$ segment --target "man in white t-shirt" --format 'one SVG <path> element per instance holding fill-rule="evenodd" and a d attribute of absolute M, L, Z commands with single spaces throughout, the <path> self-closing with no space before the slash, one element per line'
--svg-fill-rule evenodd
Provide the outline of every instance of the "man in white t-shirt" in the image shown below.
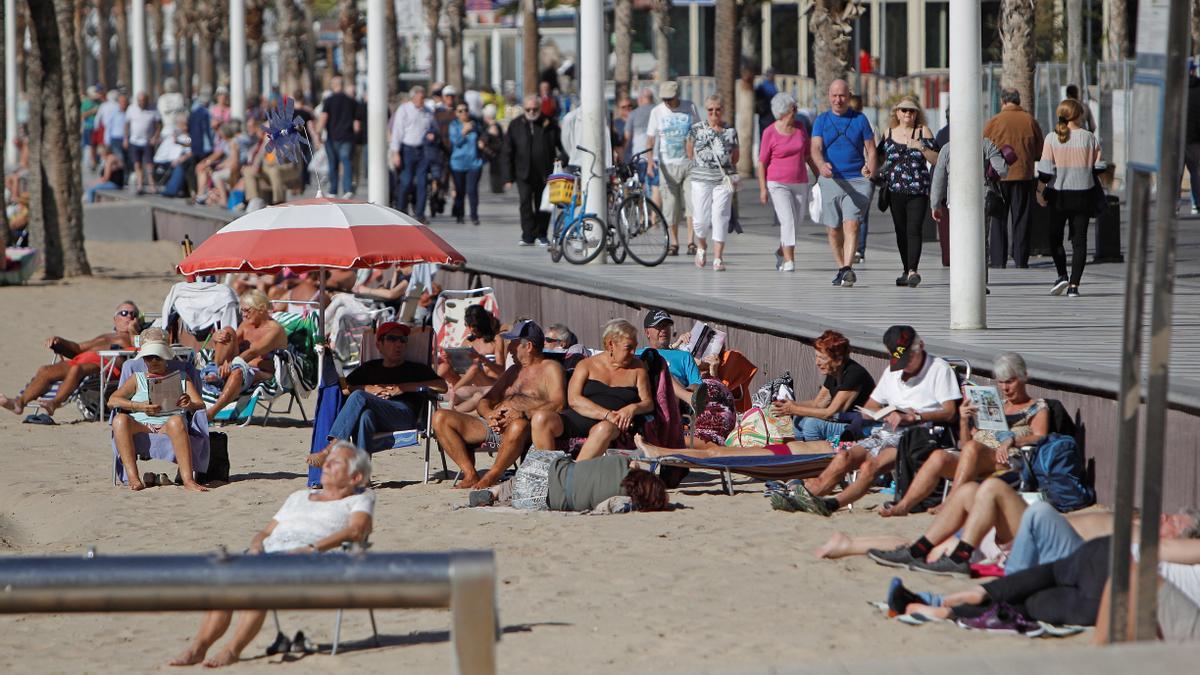
<path fill-rule="evenodd" d="M 159 113 L 151 104 L 147 92 L 138 92 L 136 100 L 136 105 L 129 107 L 126 113 L 126 139 L 128 143 L 128 168 L 134 176 L 133 184 L 139 192 L 146 190 L 152 191 L 154 150 L 158 142 L 161 125 Z"/>
<path fill-rule="evenodd" d="M 798 509 L 826 516 L 864 496 L 879 473 L 890 470 L 895 464 L 898 444 L 904 433 L 914 427 L 947 426 L 955 419 L 962 395 L 955 373 L 946 361 L 926 353 L 923 341 L 911 326 L 895 325 L 885 332 L 884 343 L 889 355 L 889 369 L 881 375 L 864 409 L 875 412 L 889 407 L 894 409 L 881 419 L 882 425 L 873 429 L 870 435 L 848 450 L 837 454 L 827 469 L 818 477 L 797 485 L 792 504 Z M 846 474 L 858 469 L 857 480 L 836 495 L 828 496 Z"/>
<path fill-rule="evenodd" d="M 678 254 L 678 235 L 679 223 L 686 216 L 688 229 L 689 255 L 695 254 L 691 247 L 693 236 L 691 224 L 692 212 L 689 177 L 691 162 L 686 153 L 686 141 L 691 127 L 700 120 L 692 101 L 678 99 L 678 84 L 672 80 L 659 84 L 659 95 L 663 102 L 652 109 L 646 131 L 647 165 L 647 175 L 652 176 L 659 170 L 661 177 L 662 212 L 670 225 L 670 253 Z"/>

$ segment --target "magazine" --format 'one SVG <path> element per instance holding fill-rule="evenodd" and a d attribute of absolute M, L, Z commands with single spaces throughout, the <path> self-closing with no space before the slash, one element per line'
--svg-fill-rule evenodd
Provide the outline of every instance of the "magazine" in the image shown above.
<path fill-rule="evenodd" d="M 891 413 L 897 411 L 897 407 L 889 405 L 873 411 L 859 405 L 856 410 L 861 413 L 864 417 L 868 417 L 875 421 L 879 421 Z"/>
<path fill-rule="evenodd" d="M 1004 413 L 1003 400 L 995 387 L 987 386 L 966 386 L 965 392 L 976 409 L 976 428 L 981 430 L 1000 431 L 1005 431 L 1009 429 Z"/>
<path fill-rule="evenodd" d="M 457 374 L 462 375 L 473 365 L 476 353 L 474 349 L 470 347 L 449 347 L 444 350 L 448 361 L 452 368 Z"/>
<path fill-rule="evenodd" d="M 177 404 L 184 391 L 181 371 L 174 371 L 162 377 L 148 377 L 148 402 L 159 406 L 160 410 L 159 414 L 177 412 L 182 410 Z"/>
<path fill-rule="evenodd" d="M 710 356 L 719 356 L 724 346 L 727 333 L 712 328 L 706 322 L 696 322 L 692 328 L 688 343 L 688 350 L 694 359 L 701 360 Z"/>

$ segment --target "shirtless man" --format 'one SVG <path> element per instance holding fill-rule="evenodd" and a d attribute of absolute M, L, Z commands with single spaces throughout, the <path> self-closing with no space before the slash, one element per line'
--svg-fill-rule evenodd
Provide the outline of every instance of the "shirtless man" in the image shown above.
<path fill-rule="evenodd" d="M 206 381 L 212 383 L 223 380 L 224 384 L 219 397 L 205 412 L 210 423 L 223 408 L 259 383 L 270 379 L 274 373 L 274 364 L 270 353 L 287 345 L 287 336 L 282 326 L 271 317 L 268 298 L 261 290 L 252 289 L 239 296 L 243 321 L 236 331 L 227 326 L 214 334 L 213 341 L 216 345 L 214 363 L 217 367 L 216 372 L 209 371 L 205 375 Z"/>
<path fill-rule="evenodd" d="M 456 487 L 460 489 L 482 489 L 496 485 L 505 470 L 514 463 L 530 442 L 530 413 L 541 410 L 556 412 L 562 409 L 565 397 L 564 370 L 558 362 L 546 359 L 543 353 L 545 338 L 542 330 L 534 321 L 522 321 L 500 336 L 510 341 L 509 353 L 514 354 L 517 364 L 507 370 L 479 402 L 477 411 L 481 417 L 448 409 L 437 410 L 432 422 L 439 444 L 463 472 L 464 478 Z M 494 444 L 499 449 L 492 467 L 481 477 L 477 474 L 474 463 L 474 448 L 485 443 Z"/>
<path fill-rule="evenodd" d="M 54 399 L 41 404 L 44 415 L 51 416 L 70 396 L 78 386 L 83 377 L 98 373 L 100 369 L 99 349 L 131 349 L 134 335 L 140 330 L 140 311 L 133 301 L 125 301 L 119 305 L 113 318 L 114 329 L 86 341 L 77 343 L 58 336 L 47 338 L 45 345 L 64 359 L 54 363 L 40 367 L 21 395 L 13 398 L 0 394 L 0 406 L 18 415 L 22 414 L 26 405 L 46 393 L 55 382 L 62 382 Z M 53 424 L 53 420 L 42 423 Z"/>

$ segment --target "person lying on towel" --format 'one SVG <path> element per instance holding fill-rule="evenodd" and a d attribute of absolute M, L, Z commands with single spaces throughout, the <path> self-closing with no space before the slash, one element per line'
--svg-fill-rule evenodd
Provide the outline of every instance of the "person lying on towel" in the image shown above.
<path fill-rule="evenodd" d="M 564 452 L 530 450 L 514 477 L 491 488 L 469 492 L 469 505 L 474 506 L 511 506 L 521 510 L 592 511 L 614 498 L 628 497 L 628 509 L 640 511 L 666 511 L 669 504 L 665 485 L 659 477 L 632 464 L 629 458 L 616 455 L 607 455 L 584 461 L 573 461 Z M 621 512 L 627 508 L 620 505 L 611 507 L 608 512 Z"/>
<path fill-rule="evenodd" d="M 238 328 L 225 327 L 213 333 L 213 341 L 216 345 L 213 362 L 202 374 L 206 388 L 220 386 L 220 393 L 216 401 L 205 410 L 210 423 L 225 406 L 237 399 L 242 393 L 251 391 L 257 384 L 271 379 L 275 373 L 272 352 L 287 346 L 287 335 L 282 326 L 271 317 L 268 297 L 261 290 L 251 289 L 240 296 L 240 305 L 243 321 Z"/>

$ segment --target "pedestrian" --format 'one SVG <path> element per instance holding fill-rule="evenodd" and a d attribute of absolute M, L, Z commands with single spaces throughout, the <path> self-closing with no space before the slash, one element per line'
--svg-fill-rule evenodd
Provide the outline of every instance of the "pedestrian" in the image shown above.
<path fill-rule="evenodd" d="M 96 86 L 92 85 L 87 87 L 85 95 L 80 103 L 80 114 L 82 126 L 82 150 L 88 160 L 88 169 L 94 171 L 99 163 L 97 144 L 93 138 L 95 134 L 98 114 L 101 104 L 99 91 Z"/>
<path fill-rule="evenodd" d="M 150 105 L 149 95 L 144 91 L 137 94 L 136 105 L 129 108 L 126 113 L 127 121 L 126 139 L 128 144 L 130 161 L 127 167 L 133 178 L 131 185 L 139 194 L 147 190 L 153 192 L 153 158 L 162 127 L 157 109 Z"/>
<path fill-rule="evenodd" d="M 505 175 L 505 169 L 503 160 L 504 140 L 504 132 L 497 120 L 498 109 L 494 103 L 488 103 L 483 108 L 484 132 L 483 139 L 484 145 L 480 152 L 488 163 L 490 187 L 491 193 L 500 194 L 504 193 Z"/>
<path fill-rule="evenodd" d="M 839 270 L 831 283 L 835 286 L 851 287 L 857 280 L 853 267 L 858 240 L 859 221 L 868 208 L 871 191 L 871 178 L 877 166 L 876 149 L 873 132 L 865 116 L 849 107 L 850 92 L 846 81 L 839 79 L 831 83 L 828 92 L 830 110 L 819 114 L 813 124 L 811 157 L 820 174 L 818 182 L 822 200 L 821 219 L 827 230 L 828 240 Z"/>
<path fill-rule="evenodd" d="M 428 138 L 425 146 L 429 167 L 429 186 L 430 216 L 439 215 L 444 211 L 446 199 L 446 188 L 450 178 L 449 158 L 451 147 L 449 132 L 450 124 L 456 119 L 457 89 L 447 84 L 439 90 L 435 91 L 433 117 L 433 138 Z"/>
<path fill-rule="evenodd" d="M 1098 126 L 1090 108 L 1087 104 L 1080 96 L 1080 91 L 1077 85 L 1073 84 L 1068 84 L 1065 89 L 1066 98 L 1075 100 L 1081 104 L 1084 114 L 1082 121 L 1082 128 L 1090 132 L 1099 139 Z"/>
<path fill-rule="evenodd" d="M 464 200 L 469 200 L 471 223 L 476 226 L 480 224 L 478 216 L 478 184 L 483 164 L 483 159 L 480 153 L 485 146 L 476 122 L 471 117 L 468 103 L 460 102 L 455 107 L 456 119 L 450 123 L 449 132 L 451 146 L 450 167 L 454 183 L 455 192 L 452 213 L 459 225 L 464 223 Z"/>
<path fill-rule="evenodd" d="M 1046 136 L 1038 169 L 1039 176 L 1045 178 L 1037 183 L 1037 201 L 1042 206 L 1051 208 L 1051 242 L 1053 259 L 1059 276 L 1050 290 L 1052 295 L 1060 295 L 1065 288 L 1068 297 L 1079 297 L 1079 286 L 1087 255 L 1087 230 L 1090 219 L 1096 211 L 1094 187 L 1097 181 L 1092 171 L 1100 156 L 1100 148 L 1094 134 L 1082 128 L 1085 118 L 1083 106 L 1073 99 L 1064 99 L 1056 109 L 1057 123 L 1053 133 Z M 1063 237 L 1065 232 L 1069 232 L 1072 245 L 1072 262 L 1068 278 Z"/>
<path fill-rule="evenodd" d="M 432 121 L 432 113 L 425 105 L 425 89 L 419 85 L 411 88 L 408 101 L 400 105 L 393 119 L 390 137 L 391 164 L 398 173 L 398 186 L 393 197 L 397 209 L 406 210 L 409 190 L 415 191 L 415 208 L 410 212 L 421 223 L 428 224 L 425 214 L 427 161 L 425 157 L 424 146 Z"/>
<path fill-rule="evenodd" d="M 539 96 L 531 94 L 524 99 L 522 116 L 509 123 L 506 148 L 510 180 L 517 184 L 522 235 L 519 242 L 521 246 L 539 245 L 548 246 L 549 213 L 539 210 L 546 179 L 553 168 L 555 157 L 565 161 L 566 156 L 561 147 L 559 127 L 553 119 L 542 115 Z"/>
<path fill-rule="evenodd" d="M 1011 218 L 1012 243 L 1011 256 L 1017 268 L 1027 268 L 1030 248 L 1029 234 L 1032 217 L 1032 205 L 1034 186 L 1034 162 L 1044 135 L 1035 118 L 1021 107 L 1019 91 L 1005 88 L 1001 93 L 1002 110 L 987 122 L 982 134 L 1003 150 L 1004 146 L 1011 146 L 1018 160 L 1010 167 L 1008 175 L 1001 183 L 1001 203 L 1007 207 L 987 214 L 989 231 L 989 267 L 1006 268 L 1009 252 L 1009 236 L 1008 223 Z"/>
<path fill-rule="evenodd" d="M 923 112 L 914 96 L 905 95 L 894 105 L 890 115 L 888 132 L 880 145 L 884 167 L 879 176 L 886 188 L 894 225 L 896 240 L 902 263 L 902 273 L 896 280 L 896 286 L 916 287 L 922 281 L 918 270 L 922 249 L 924 224 L 929 211 L 930 173 L 929 166 L 936 163 L 938 154 L 934 147 L 933 134 L 926 125 Z"/>
<path fill-rule="evenodd" d="M 232 121 L 232 109 L 230 105 L 228 88 L 220 86 L 215 90 L 214 101 L 209 107 L 209 112 L 213 129 L 218 130 L 221 126 Z"/>
<path fill-rule="evenodd" d="M 693 205 L 691 199 L 689 175 L 691 163 L 686 152 L 686 143 L 690 129 L 700 120 L 692 101 L 681 100 L 678 96 L 678 84 L 674 81 L 667 81 L 659 84 L 659 96 L 662 102 L 653 108 L 649 117 L 646 134 L 647 162 L 647 176 L 654 176 L 661 170 L 662 213 L 670 225 L 668 255 L 677 255 L 679 246 L 679 224 L 686 216 L 688 227 L 688 254 L 693 256 L 696 252 L 692 228 Z"/>
<path fill-rule="evenodd" d="M 794 260 L 797 228 L 804 222 L 809 196 L 808 167 L 812 162 L 809 137 L 805 130 L 796 124 L 797 101 L 789 93 L 778 93 L 771 100 L 771 111 L 775 121 L 767 127 L 762 136 L 759 155 L 760 168 L 758 172 L 760 200 L 763 204 L 771 203 L 780 226 L 780 259 L 777 269 L 786 272 L 793 272 L 795 268 Z"/>
<path fill-rule="evenodd" d="M 622 96 L 617 102 L 615 113 L 612 120 L 611 143 L 615 159 L 623 162 L 626 155 L 626 135 L 625 130 L 634 106 L 633 101 L 627 96 Z"/>
<path fill-rule="evenodd" d="M 706 121 L 695 123 L 689 133 L 686 146 L 688 157 L 692 159 L 691 174 L 692 201 L 695 208 L 693 218 L 696 245 L 695 264 L 702 269 L 705 265 L 707 243 L 710 233 L 714 244 L 713 270 L 718 272 L 726 270 L 723 258 L 726 237 L 728 233 L 736 179 L 736 165 L 739 154 L 737 130 L 723 122 L 723 98 L 715 93 L 705 100 Z"/>
<path fill-rule="evenodd" d="M 163 80 L 163 93 L 159 95 L 156 104 L 163 129 L 171 134 L 178 127 L 177 118 L 188 116 L 188 107 L 186 101 L 179 91 L 178 81 L 173 77 L 168 77 Z"/>
<path fill-rule="evenodd" d="M 1189 68 L 1186 124 L 1185 129 L 1185 166 L 1188 172 L 1191 198 L 1191 215 L 1200 214 L 1200 79 L 1197 75 L 1196 64 L 1192 63 Z"/>
<path fill-rule="evenodd" d="M 773 97 L 780 92 L 775 82 L 775 70 L 769 67 L 763 73 L 762 81 L 754 88 L 755 114 L 757 118 L 760 139 L 770 125 L 779 117 L 773 113 Z"/>
<path fill-rule="evenodd" d="M 360 126 L 357 116 L 357 105 L 354 98 L 344 93 L 342 76 L 333 76 L 330 83 L 331 92 L 322 103 L 322 110 L 317 127 L 318 138 L 322 130 L 326 132 L 325 147 L 329 170 L 329 189 L 331 194 L 337 194 L 340 177 L 342 198 L 349 199 L 353 197 L 353 158 L 356 135 Z"/>
<path fill-rule="evenodd" d="M 126 94 L 119 92 L 116 98 L 116 106 L 108 110 L 108 117 L 104 120 L 105 134 L 105 142 L 121 159 L 122 166 L 128 168 L 130 164 L 129 159 L 129 150 L 126 136 L 127 128 L 127 113 L 129 105 L 129 100 Z M 124 187 L 127 176 L 122 175 L 122 181 L 118 187 Z"/>
<path fill-rule="evenodd" d="M 870 192 L 867 200 L 868 208 L 862 211 L 859 226 L 854 264 L 864 263 L 869 231 L 869 223 L 872 210 L 871 205 L 875 204 L 876 190 L 875 182 L 871 181 Z M 862 97 L 853 93 L 849 98 L 848 107 L 855 112 L 862 113 L 863 109 Z M 872 137 L 877 135 L 868 117 L 867 124 L 871 126 Z"/>
<path fill-rule="evenodd" d="M 630 114 L 625 126 L 625 153 L 623 162 L 633 162 L 633 157 L 647 149 L 647 131 L 650 115 L 655 106 L 654 91 L 648 87 L 643 87 L 638 93 L 636 106 Z M 657 205 L 661 205 L 659 196 L 657 176 L 652 181 L 646 174 L 646 161 L 640 157 L 637 163 L 637 168 L 641 182 L 645 187 L 647 193 Z M 678 256 L 678 246 L 673 254 Z"/>

